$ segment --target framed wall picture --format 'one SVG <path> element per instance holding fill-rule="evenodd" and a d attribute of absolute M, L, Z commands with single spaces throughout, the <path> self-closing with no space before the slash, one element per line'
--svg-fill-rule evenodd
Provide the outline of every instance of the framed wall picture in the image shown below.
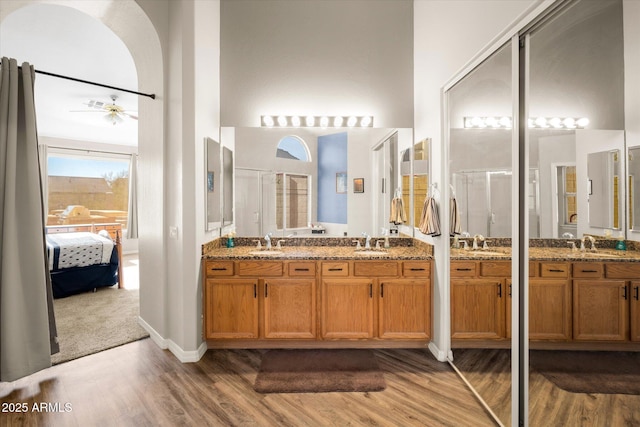
<path fill-rule="evenodd" d="M 337 173 L 336 174 L 336 193 L 340 194 L 347 193 L 347 173 L 345 172 L 339 172 Z"/>
<path fill-rule="evenodd" d="M 353 192 L 356 193 L 364 193 L 364 178 L 355 178 L 353 181 Z"/>

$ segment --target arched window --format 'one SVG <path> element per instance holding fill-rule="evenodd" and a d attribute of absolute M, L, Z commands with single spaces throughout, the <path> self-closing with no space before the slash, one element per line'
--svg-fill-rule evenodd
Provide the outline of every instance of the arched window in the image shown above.
<path fill-rule="evenodd" d="M 311 158 L 309 150 L 305 142 L 300 138 L 296 136 L 286 136 L 279 141 L 277 148 L 276 157 L 301 161 L 310 162 Z"/>

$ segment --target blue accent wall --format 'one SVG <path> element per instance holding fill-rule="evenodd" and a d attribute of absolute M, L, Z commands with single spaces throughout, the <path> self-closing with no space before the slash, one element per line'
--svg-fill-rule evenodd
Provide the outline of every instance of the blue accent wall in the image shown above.
<path fill-rule="evenodd" d="M 347 172 L 347 132 L 321 136 L 318 137 L 318 186 L 317 218 L 319 222 L 347 224 L 347 193 L 340 194 L 336 193 L 336 174 L 340 172 Z M 348 193 L 349 187 L 347 184 L 347 191 Z"/>

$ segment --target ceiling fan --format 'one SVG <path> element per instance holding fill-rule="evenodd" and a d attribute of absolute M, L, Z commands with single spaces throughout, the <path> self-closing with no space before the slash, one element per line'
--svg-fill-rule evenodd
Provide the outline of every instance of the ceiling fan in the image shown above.
<path fill-rule="evenodd" d="M 122 107 L 116 104 L 117 96 L 115 95 L 111 95 L 112 104 L 111 104 L 100 101 L 92 100 L 85 104 L 91 109 L 87 110 L 76 110 L 70 112 L 106 112 L 104 119 L 113 125 L 122 122 L 124 117 L 130 118 L 134 120 L 138 120 L 137 113 L 129 112 Z"/>

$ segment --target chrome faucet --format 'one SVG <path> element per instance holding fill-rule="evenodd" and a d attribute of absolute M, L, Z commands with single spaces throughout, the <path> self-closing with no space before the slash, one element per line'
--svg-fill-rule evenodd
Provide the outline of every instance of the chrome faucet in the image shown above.
<path fill-rule="evenodd" d="M 264 238 L 266 242 L 266 250 L 270 250 L 272 248 L 271 239 L 272 234 L 270 231 Z"/>
<path fill-rule="evenodd" d="M 596 241 L 594 237 L 590 235 L 587 235 L 583 237 L 581 246 L 581 250 L 585 250 L 584 247 L 584 239 L 589 240 L 591 248 L 589 249 L 594 252 L 597 251 L 595 244 Z"/>
<path fill-rule="evenodd" d="M 485 237 L 479 234 L 475 234 L 473 238 L 473 245 L 472 249 L 475 250 L 479 249 L 478 248 L 478 240 L 479 240 L 483 242 L 485 241 Z"/>
<path fill-rule="evenodd" d="M 364 232 L 362 232 L 362 236 L 366 237 L 365 238 L 365 249 L 371 249 L 370 240 L 371 242 L 371 237 L 368 233 Z"/>
<path fill-rule="evenodd" d="M 278 240 L 276 245 L 276 249 L 282 249 L 281 243 L 285 242 L 285 240 Z"/>
<path fill-rule="evenodd" d="M 570 248 L 572 252 L 576 252 L 578 250 L 574 241 L 567 241 L 567 244 L 570 245 Z"/>

